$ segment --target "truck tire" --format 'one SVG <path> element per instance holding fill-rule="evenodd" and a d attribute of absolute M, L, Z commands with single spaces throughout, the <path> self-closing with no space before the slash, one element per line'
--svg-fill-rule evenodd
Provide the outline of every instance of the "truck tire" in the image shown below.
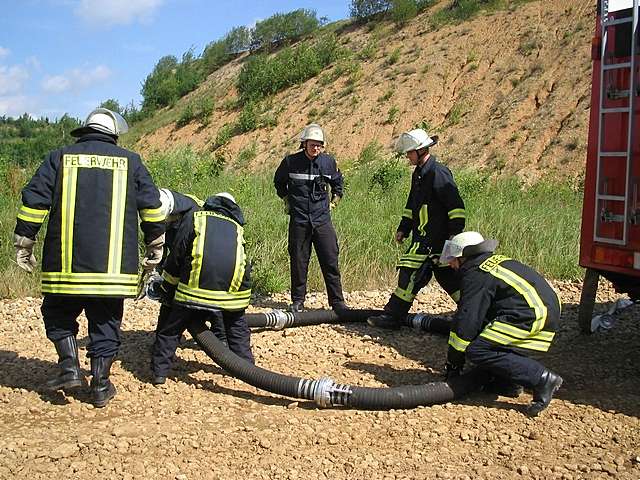
<path fill-rule="evenodd" d="M 591 334 L 591 323 L 600 273 L 594 269 L 587 268 L 585 272 L 578 314 L 578 325 L 582 333 Z"/>

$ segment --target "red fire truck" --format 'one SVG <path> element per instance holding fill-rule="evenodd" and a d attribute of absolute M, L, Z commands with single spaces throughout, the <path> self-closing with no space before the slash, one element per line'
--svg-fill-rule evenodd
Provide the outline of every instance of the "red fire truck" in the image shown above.
<path fill-rule="evenodd" d="M 640 37 L 638 33 L 639 0 L 598 0 L 596 32 L 592 44 L 592 56 L 593 64 L 591 104 L 580 248 L 580 265 L 586 268 L 578 319 L 582 332 L 591 333 L 591 319 L 599 277 L 603 276 L 612 282 L 618 292 L 627 293 L 633 301 L 640 300 L 640 55 Z"/>

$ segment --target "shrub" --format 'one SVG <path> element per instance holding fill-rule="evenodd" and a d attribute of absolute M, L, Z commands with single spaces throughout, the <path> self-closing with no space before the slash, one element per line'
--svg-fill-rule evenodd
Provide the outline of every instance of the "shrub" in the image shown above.
<path fill-rule="evenodd" d="M 386 160 L 377 168 L 373 172 L 370 183 L 371 187 L 379 187 L 383 193 L 388 193 L 397 182 L 404 176 L 405 169 L 398 156 L 396 156 Z"/>
<path fill-rule="evenodd" d="M 399 47 L 392 51 L 387 60 L 387 65 L 392 65 L 398 62 L 400 58 L 401 52 L 401 48 Z"/>
<path fill-rule="evenodd" d="M 391 16 L 393 21 L 398 25 L 403 25 L 416 16 L 418 12 L 418 8 L 415 0 L 393 0 L 392 3 Z"/>
<path fill-rule="evenodd" d="M 268 49 L 275 47 L 286 41 L 292 41 L 300 38 L 314 31 L 320 26 L 320 22 L 317 17 L 315 11 L 306 9 L 299 9 L 285 14 L 279 13 L 275 14 L 265 20 L 257 22 L 252 31 L 251 38 L 251 49 L 255 50 L 263 48 Z"/>
<path fill-rule="evenodd" d="M 365 20 L 373 16 L 387 11 L 391 8 L 392 2 L 389 0 L 352 0 L 350 6 L 350 16 L 355 19 L 360 20 Z"/>
<path fill-rule="evenodd" d="M 176 126 L 179 128 L 183 127 L 190 123 L 195 117 L 193 105 L 190 103 L 185 106 L 176 122 Z"/>

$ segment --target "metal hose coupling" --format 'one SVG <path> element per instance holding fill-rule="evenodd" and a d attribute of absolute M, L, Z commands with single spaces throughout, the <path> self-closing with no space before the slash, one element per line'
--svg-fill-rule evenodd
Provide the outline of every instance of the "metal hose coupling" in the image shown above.
<path fill-rule="evenodd" d="M 335 406 L 344 406 L 349 404 L 348 401 L 353 392 L 350 385 L 338 384 L 332 379 L 328 377 L 322 377 L 317 380 L 312 380 L 302 379 L 298 387 L 299 397 L 315 401 L 316 404 L 323 408 Z"/>
<path fill-rule="evenodd" d="M 266 318 L 266 323 L 265 327 L 271 327 L 275 330 L 282 330 L 287 327 L 292 325 L 294 321 L 294 317 L 292 313 L 277 309 L 273 309 L 265 314 Z"/>
<path fill-rule="evenodd" d="M 419 331 L 424 330 L 429 331 L 429 326 L 431 322 L 432 316 L 428 314 L 424 313 L 416 313 L 416 314 L 408 316 L 408 324 L 414 329 Z"/>

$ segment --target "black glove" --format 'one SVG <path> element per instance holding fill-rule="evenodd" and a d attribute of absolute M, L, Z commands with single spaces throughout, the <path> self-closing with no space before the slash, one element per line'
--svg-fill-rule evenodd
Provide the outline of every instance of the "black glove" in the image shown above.
<path fill-rule="evenodd" d="M 176 289 L 176 287 L 165 280 L 158 286 L 156 292 L 160 298 L 160 302 L 165 305 L 169 306 L 172 304 Z"/>
<path fill-rule="evenodd" d="M 465 363 L 465 353 L 458 350 L 451 346 L 449 346 L 447 356 L 447 361 L 445 367 L 445 379 L 449 379 L 460 375 Z"/>

